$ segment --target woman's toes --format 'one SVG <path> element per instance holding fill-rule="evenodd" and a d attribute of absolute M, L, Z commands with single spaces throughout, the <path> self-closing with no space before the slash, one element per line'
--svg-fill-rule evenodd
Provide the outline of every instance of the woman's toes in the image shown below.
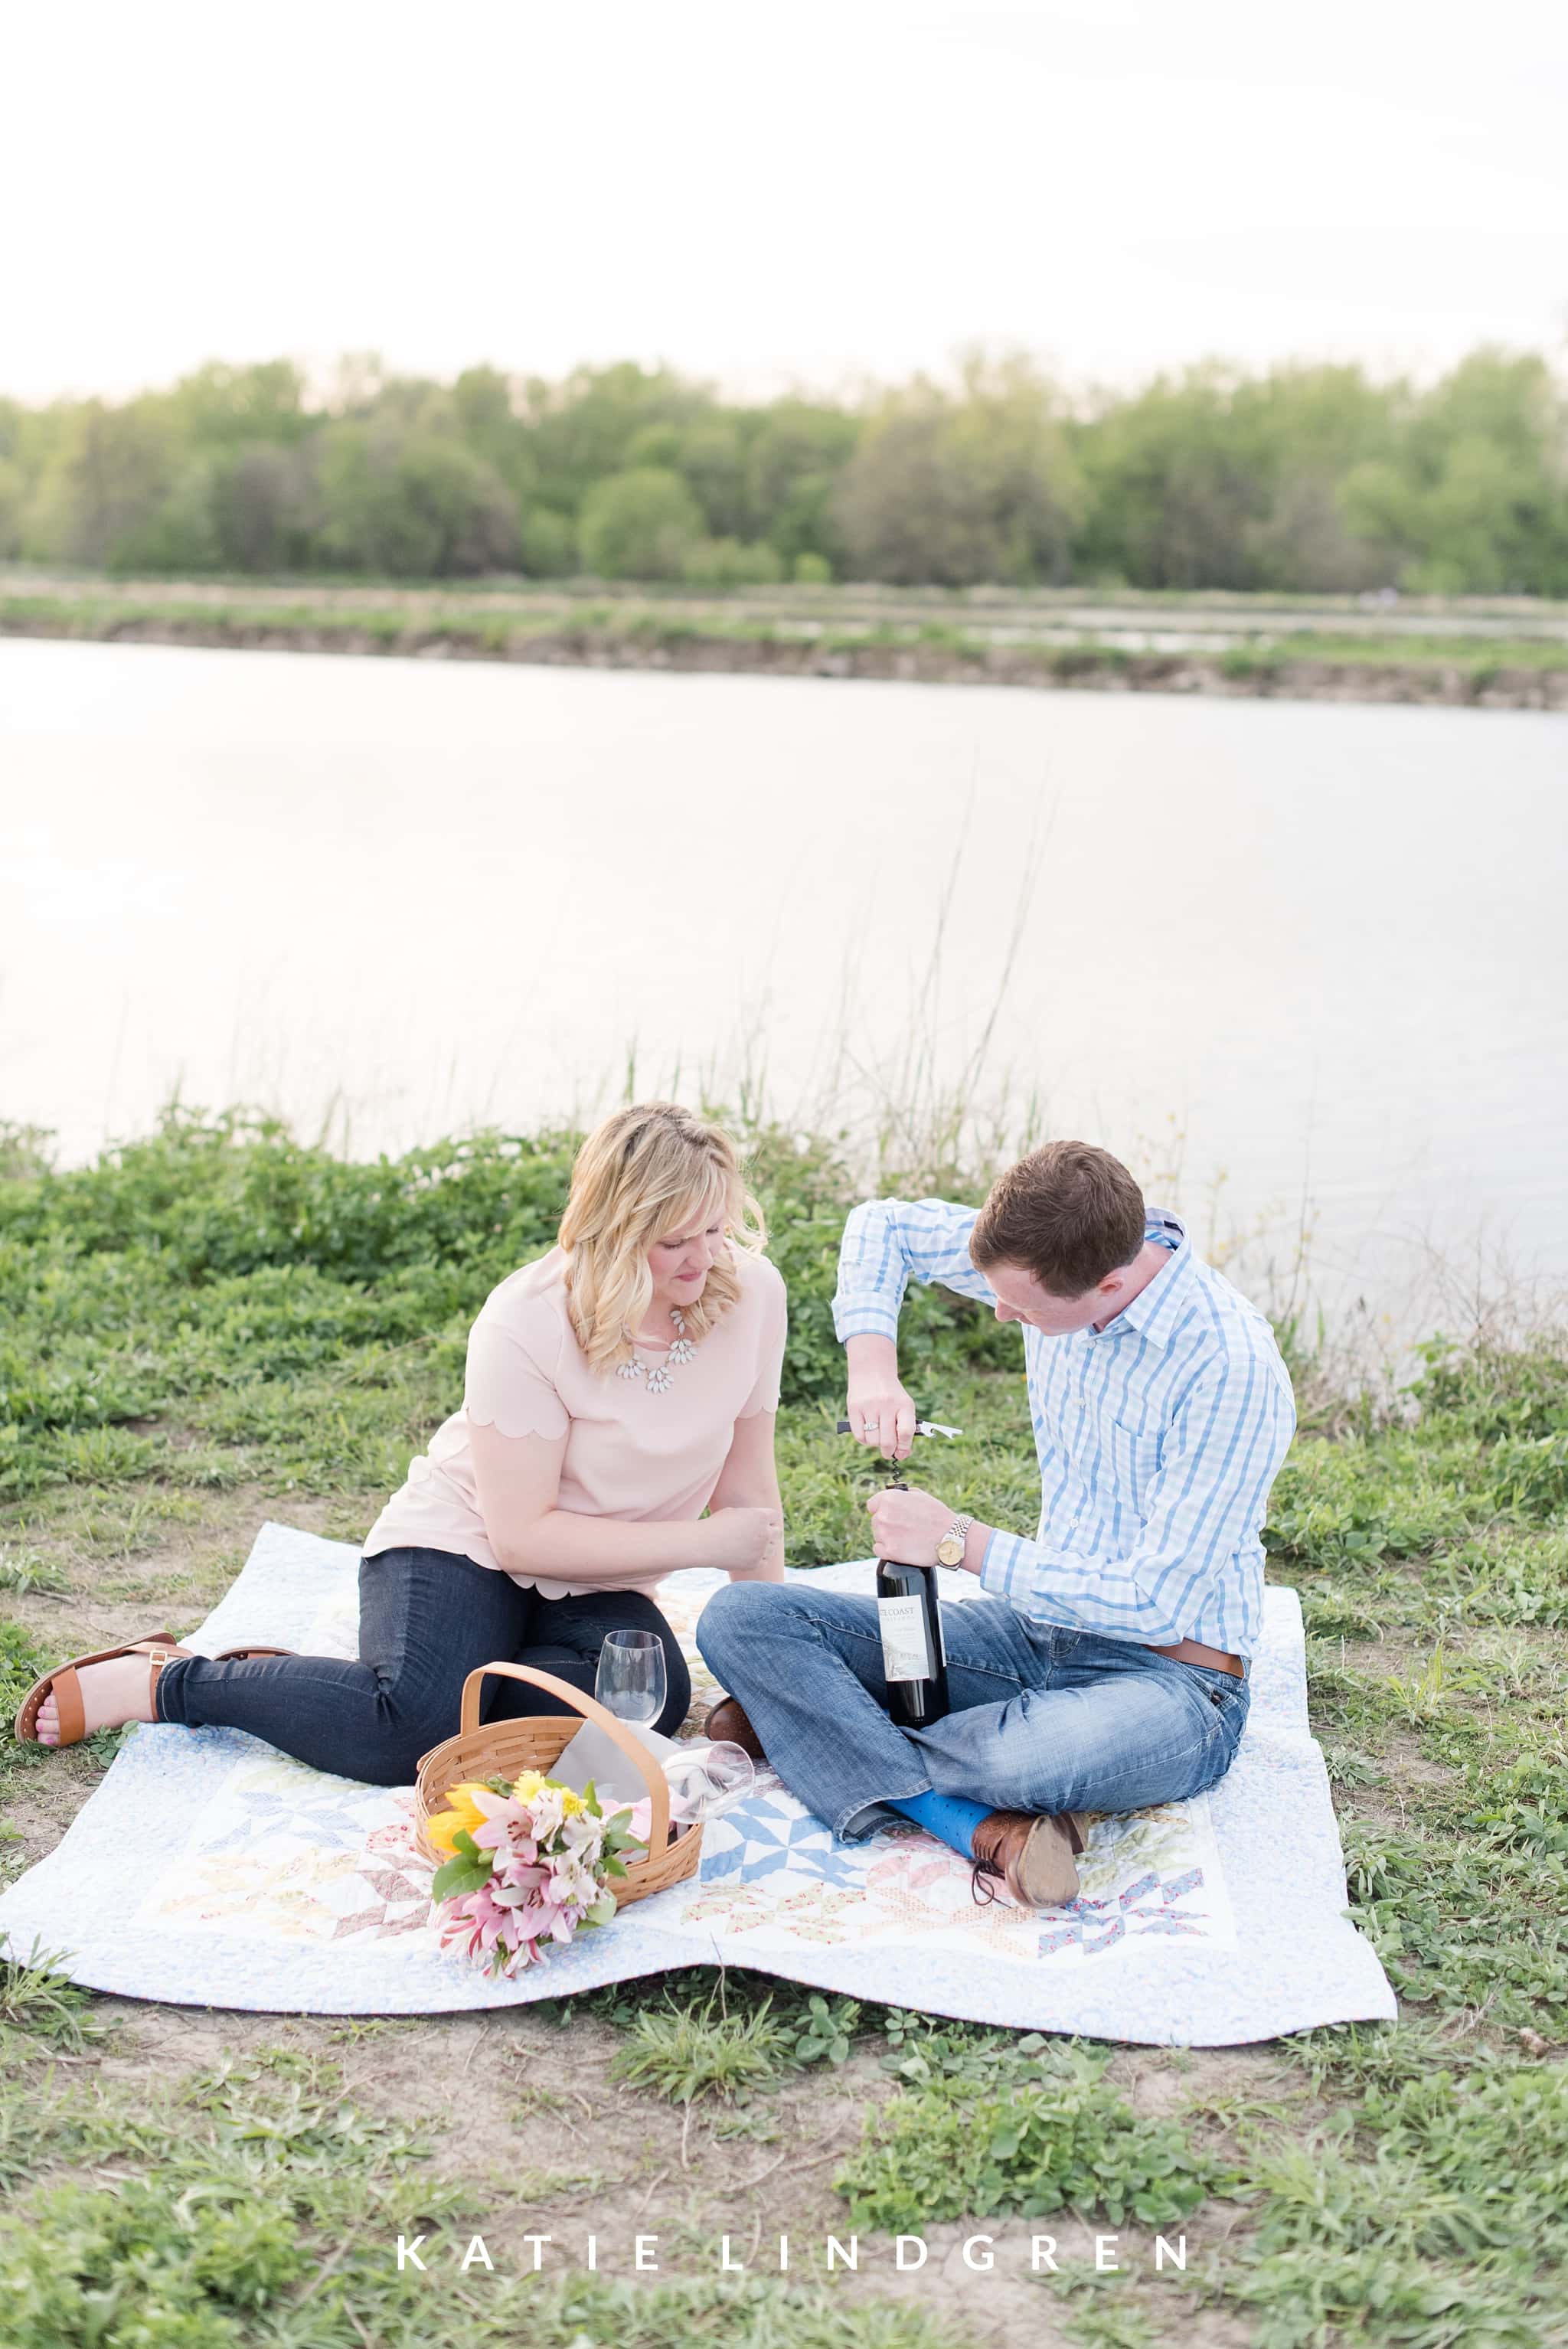
<path fill-rule="evenodd" d="M 42 1702 L 36 1717 L 36 1729 L 39 1742 L 49 1746 L 57 1745 L 58 1738 L 58 1719 L 56 1701 L 51 1692 Z"/>

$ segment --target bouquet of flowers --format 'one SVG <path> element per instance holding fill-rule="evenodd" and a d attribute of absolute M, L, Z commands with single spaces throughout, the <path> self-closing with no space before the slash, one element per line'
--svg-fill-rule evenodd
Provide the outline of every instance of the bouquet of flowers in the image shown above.
<path fill-rule="evenodd" d="M 645 1849 L 646 1830 L 638 1835 L 639 1816 L 649 1805 L 603 1810 L 592 1783 L 580 1794 L 532 1770 L 511 1781 L 501 1777 L 456 1785 L 447 1792 L 448 1808 L 428 1820 L 428 1838 L 449 1856 L 432 1878 L 432 1897 L 440 1908 L 441 1945 L 483 1965 L 492 1976 L 510 1976 L 546 1954 L 550 1943 L 567 1943 L 577 1930 L 610 1922 L 617 1905 L 610 1879 L 627 1874 L 623 1853 Z"/>

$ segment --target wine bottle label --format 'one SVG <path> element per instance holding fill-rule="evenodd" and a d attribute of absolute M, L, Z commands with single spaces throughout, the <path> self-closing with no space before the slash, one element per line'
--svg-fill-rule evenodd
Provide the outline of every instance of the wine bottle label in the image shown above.
<path fill-rule="evenodd" d="M 924 1605 L 918 1595 L 882 1597 L 877 1600 L 885 1679 L 890 1682 L 926 1681 L 934 1677 L 935 1667 Z"/>

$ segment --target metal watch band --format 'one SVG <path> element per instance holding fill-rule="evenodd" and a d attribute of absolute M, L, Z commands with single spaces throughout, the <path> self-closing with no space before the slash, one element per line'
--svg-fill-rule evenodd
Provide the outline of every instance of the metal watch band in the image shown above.
<path fill-rule="evenodd" d="M 941 1538 L 938 1550 L 956 1537 L 961 1559 L 968 1531 L 974 1522 L 973 1516 L 968 1515 L 958 1515 L 953 1521 Z"/>

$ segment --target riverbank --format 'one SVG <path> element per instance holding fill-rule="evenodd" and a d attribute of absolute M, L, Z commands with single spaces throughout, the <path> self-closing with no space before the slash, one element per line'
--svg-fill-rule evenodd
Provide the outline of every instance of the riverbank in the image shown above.
<path fill-rule="evenodd" d="M 841 616 L 820 599 L 769 611 L 744 602 L 730 611 L 708 602 L 599 600 L 564 595 L 342 590 L 223 592 L 138 583 L 64 585 L 51 582 L 49 592 L 0 594 L 0 636 L 697 673 L 744 674 L 1016 688 L 1522 709 L 1568 709 L 1568 641 L 1554 628 L 1434 616 L 1398 630 L 1341 609 L 1270 611 L 1266 626 L 1232 600 L 1141 601 L 1088 632 L 1039 599 L 998 612 L 934 617 L 929 605 L 844 591 Z"/>
<path fill-rule="evenodd" d="M 526 2335 L 542 2349 L 793 2341 L 821 2349 L 950 2349 L 995 2337 L 1207 2349 L 1207 2344 L 1545 2342 L 1568 2260 L 1568 1790 L 1561 1733 L 1568 1667 L 1568 1359 L 1547 1339 L 1527 1350 L 1436 1349 L 1415 1393 L 1385 1410 L 1336 1402 L 1314 1362 L 1293 1351 L 1303 1431 L 1273 1495 L 1269 1573 L 1302 1592 L 1313 1718 L 1339 1810 L 1353 1913 L 1388 1966 L 1402 2019 L 1222 2051 L 1116 2047 L 939 2022 L 730 1970 L 653 1978 L 505 2014 L 340 2022 L 152 2006 L 73 1992 L 44 1969 L 0 1968 L 0 2175 L 15 2199 L 0 2228 L 0 2282 L 20 2338 L 82 2344 L 82 2294 L 129 2302 L 161 2341 L 268 2341 L 407 2342 L 464 2349 Z M 178 1635 L 227 1587 L 263 1516 L 356 1540 L 461 1387 L 466 1328 L 493 1281 L 550 1243 L 565 1192 L 571 1136 L 483 1137 L 358 1164 L 263 1127 L 170 1115 L 160 1133 L 80 1171 L 52 1174 L 20 1134 L 0 1158 L 0 1256 L 9 1331 L 0 1350 L 0 1876 L 51 1849 L 114 1755 L 112 1733 L 56 1756 L 14 1744 L 5 1713 L 42 1664 L 165 1624 Z M 829 1142 L 761 1132 L 753 1164 L 792 1308 L 779 1459 L 792 1560 L 803 1566 L 862 1547 L 865 1477 L 832 1429 L 842 1365 L 829 1318 L 838 1235 L 855 1190 Z M 917 1288 L 904 1309 L 905 1351 L 967 1439 L 944 1461 L 945 1497 L 994 1522 L 1026 1523 L 1039 1491 L 1015 1334 L 944 1291 Z M 867 2272 L 824 2277 L 822 2244 L 857 2225 Z M 496 2263 L 457 2288 L 446 2247 L 475 2233 Z M 930 2240 L 928 2265 L 905 2281 L 891 2266 L 895 2228 Z M 391 2246 L 429 2230 L 430 2282 L 396 2268 Z M 1061 2276 L 1028 2273 L 1029 2228 L 1060 2243 Z M 1153 2231 L 1190 2240 L 1186 2271 L 1153 2267 Z M 995 2270 L 977 2275 L 960 2248 L 975 2230 L 995 2239 Z M 786 2231 L 798 2251 L 786 2282 L 756 2256 Z M 598 2228 L 606 2273 L 561 2272 Z M 659 2276 L 632 2271 L 634 2234 L 661 2239 Z M 1095 2237 L 1115 2233 L 1114 2269 L 1095 2275 Z M 716 2273 L 725 2235 L 750 2276 Z M 537 2283 L 527 2245 L 554 2242 Z"/>

